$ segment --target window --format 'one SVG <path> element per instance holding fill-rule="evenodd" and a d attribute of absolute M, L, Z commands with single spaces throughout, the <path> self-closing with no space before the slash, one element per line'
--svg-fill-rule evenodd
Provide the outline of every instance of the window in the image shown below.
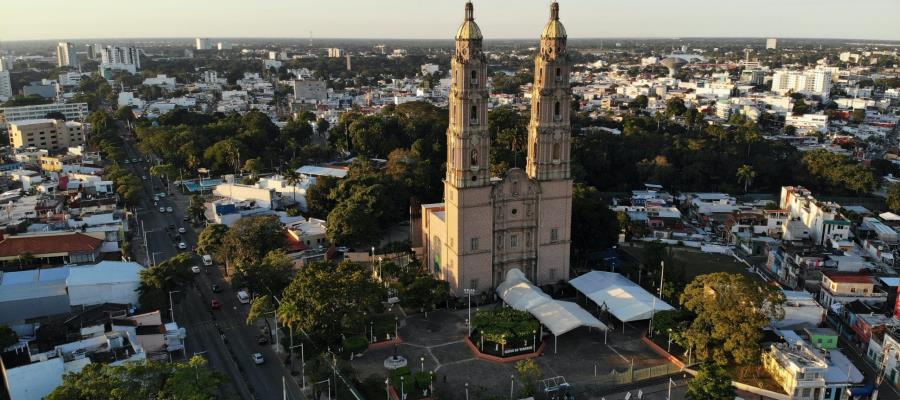
<path fill-rule="evenodd" d="M 479 165 L 478 154 L 478 150 L 476 149 L 472 149 L 470 153 L 470 165 L 474 167 Z"/>
<path fill-rule="evenodd" d="M 516 234 L 514 234 L 510 236 L 510 247 L 512 248 L 516 248 L 517 246 L 517 240 L 518 238 Z"/>
<path fill-rule="evenodd" d="M 552 149 L 552 158 L 555 162 L 560 160 L 560 147 L 559 143 L 554 143 Z"/>
<path fill-rule="evenodd" d="M 531 245 L 532 237 L 531 232 L 526 232 L 525 246 L 527 247 L 531 247 Z"/>
<path fill-rule="evenodd" d="M 503 247 L 503 235 L 501 234 L 500 233 L 497 237 L 497 247 L 498 249 L 502 249 Z"/>
<path fill-rule="evenodd" d="M 470 288 L 473 289 L 477 289 L 478 285 L 478 279 L 473 279 L 471 280 L 470 281 Z"/>
<path fill-rule="evenodd" d="M 550 240 L 551 242 L 555 242 L 559 240 L 558 235 L 558 228 L 552 228 L 550 232 Z"/>
<path fill-rule="evenodd" d="M 559 120 L 561 117 L 561 106 L 559 102 L 555 102 L 554 107 L 554 118 L 555 120 Z"/>
<path fill-rule="evenodd" d="M 471 71 L 470 84 L 471 87 L 478 87 L 478 80 L 477 71 L 473 71 L 475 70 Z"/>
<path fill-rule="evenodd" d="M 555 268 L 551 268 L 548 273 L 549 279 L 550 281 L 554 281 L 556 278 L 556 270 Z"/>
<path fill-rule="evenodd" d="M 477 251 L 479 248 L 479 239 L 477 238 L 472 238 L 470 242 L 470 250 L 473 251 Z"/>
<path fill-rule="evenodd" d="M 556 68 L 556 81 L 558 82 L 562 81 L 562 75 L 561 68 Z"/>
<path fill-rule="evenodd" d="M 476 105 L 472 105 L 470 111 L 470 124 L 474 125 L 478 123 L 478 108 Z"/>

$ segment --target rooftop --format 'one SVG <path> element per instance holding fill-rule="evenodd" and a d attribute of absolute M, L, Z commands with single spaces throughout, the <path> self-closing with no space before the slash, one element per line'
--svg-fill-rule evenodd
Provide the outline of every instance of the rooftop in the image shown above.
<path fill-rule="evenodd" d="M 86 252 L 92 252 L 96 251 L 101 247 L 103 240 L 77 232 L 67 232 L 54 234 L 38 235 L 8 236 L 0 242 L 0 257 L 17 257 L 22 254 L 29 253 L 35 256 L 47 254 Z"/>
<path fill-rule="evenodd" d="M 833 282 L 840 283 L 870 284 L 876 284 L 872 276 L 864 274 L 851 273 L 827 272 L 823 272 L 823 275 Z"/>

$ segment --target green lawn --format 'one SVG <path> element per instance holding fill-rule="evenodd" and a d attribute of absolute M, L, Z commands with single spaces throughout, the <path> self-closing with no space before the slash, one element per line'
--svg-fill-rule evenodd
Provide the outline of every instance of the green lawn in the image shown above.
<path fill-rule="evenodd" d="M 718 254 L 704 253 L 697 250 L 674 246 L 668 246 L 668 251 L 675 265 L 666 268 L 674 267 L 684 271 L 685 277 L 689 280 L 697 276 L 717 272 L 741 273 L 746 275 L 757 276 L 748 272 L 745 264 L 739 262 L 730 256 Z M 627 275 L 636 276 L 639 262 L 647 262 L 644 247 L 628 245 L 620 245 L 619 249 L 630 255 L 634 260 L 624 260 L 623 272 Z M 659 268 L 657 267 L 645 266 L 645 268 Z"/>

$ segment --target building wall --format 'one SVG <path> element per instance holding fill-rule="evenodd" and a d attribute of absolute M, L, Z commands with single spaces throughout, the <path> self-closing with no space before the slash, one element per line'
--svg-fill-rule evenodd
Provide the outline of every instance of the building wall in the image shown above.
<path fill-rule="evenodd" d="M 52 391 L 63 383 L 64 363 L 62 358 L 57 357 L 46 361 L 28 364 L 5 371 L 7 386 L 11 400 L 41 400 Z"/>
<path fill-rule="evenodd" d="M 9 132 L 10 142 L 14 148 L 30 147 L 34 147 L 51 151 L 61 150 L 70 147 L 79 146 L 84 144 L 84 133 L 81 124 L 77 123 L 58 120 L 42 119 L 43 120 L 23 121 L 28 123 L 11 123 Z"/>
<path fill-rule="evenodd" d="M 40 105 L 13 107 L 0 107 L 0 123 L 7 125 L 12 122 L 25 120 L 40 119 L 45 118 L 48 113 L 55 112 L 59 112 L 63 114 L 68 121 L 77 120 L 83 120 L 86 116 L 88 112 L 88 105 L 85 103 L 53 103 Z"/>

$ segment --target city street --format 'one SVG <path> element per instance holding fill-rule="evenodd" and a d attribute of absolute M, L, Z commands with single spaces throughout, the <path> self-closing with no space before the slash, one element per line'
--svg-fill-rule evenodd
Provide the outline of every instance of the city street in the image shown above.
<path fill-rule="evenodd" d="M 182 293 L 173 293 L 175 320 L 187 330 L 186 349 L 184 353 L 187 357 L 197 354 L 205 356 L 209 361 L 212 368 L 226 375 L 230 388 L 225 391 L 243 399 L 302 399 L 301 389 L 280 360 L 287 356 L 276 354 L 273 341 L 266 345 L 257 344 L 256 338 L 260 331 L 259 326 L 247 326 L 246 319 L 249 305 L 240 303 L 231 287 L 222 277 L 222 271 L 211 267 L 208 272 L 195 274 L 193 283 Z M 161 262 L 178 253 L 176 236 L 178 227 L 184 227 L 186 231 L 181 238 L 187 245 L 189 252 L 196 244 L 199 231 L 183 220 L 190 197 L 182 195 L 175 189 L 154 207 L 152 194 L 162 192 L 165 187 L 161 179 L 149 175 L 150 165 L 142 161 L 138 163 L 129 163 L 128 167 L 139 177 L 147 176 L 143 182 L 145 197 L 143 207 L 138 207 L 133 253 L 138 261 Z M 130 141 L 126 141 L 125 149 L 129 159 L 142 158 Z M 250 356 L 257 352 L 263 353 L 265 360 L 264 364 L 256 365 Z M 221 304 L 221 310 L 212 310 L 210 304 L 215 297 Z M 218 283 L 222 290 L 220 293 L 212 293 L 212 283 Z M 173 212 L 159 213 L 159 206 L 173 208 Z M 200 255 L 193 255 L 197 265 L 202 267 Z M 176 227 L 169 231 L 170 224 Z M 142 239 L 146 234 L 146 245 Z M 142 225 L 145 232 L 140 231 Z"/>

